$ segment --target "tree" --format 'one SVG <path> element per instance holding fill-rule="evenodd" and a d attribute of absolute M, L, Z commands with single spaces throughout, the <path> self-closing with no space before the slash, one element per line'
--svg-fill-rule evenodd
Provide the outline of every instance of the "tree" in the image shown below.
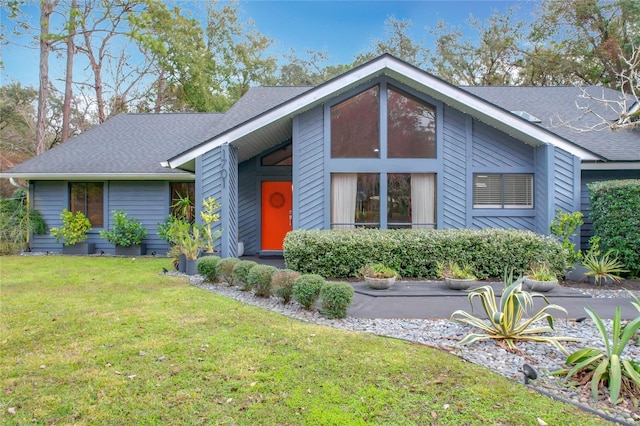
<path fill-rule="evenodd" d="M 52 39 L 49 32 L 50 18 L 59 0 L 41 0 L 40 7 L 40 36 L 39 40 L 40 44 L 39 81 L 38 109 L 37 111 L 36 134 L 36 155 L 45 151 L 46 120 L 47 112 L 47 104 L 49 84 L 49 65 L 48 61 L 50 52 L 52 47 Z"/>
<path fill-rule="evenodd" d="M 65 85 L 64 102 L 62 114 L 62 123 L 61 142 L 65 142 L 69 137 L 70 129 L 71 104 L 73 93 L 72 94 L 73 72 L 73 61 L 75 53 L 75 46 L 74 39 L 76 31 L 76 22 L 77 0 L 72 0 L 69 13 L 68 28 L 68 33 L 66 43 L 67 47 L 66 54 L 66 64 Z"/>
<path fill-rule="evenodd" d="M 325 51 L 318 51 L 306 50 L 306 58 L 298 56 L 293 48 L 286 57 L 287 63 L 280 68 L 277 84 L 281 85 L 298 86 L 316 86 L 349 70 L 353 66 L 349 65 L 328 65 L 329 57 L 329 53 Z"/>
<path fill-rule="evenodd" d="M 412 23 L 410 20 L 399 20 L 393 17 L 389 17 L 385 22 L 385 28 L 386 38 L 373 40 L 372 45 L 367 52 L 359 54 L 355 57 L 355 65 L 359 65 L 371 60 L 383 54 L 387 53 L 418 67 L 423 67 L 427 64 L 426 51 L 421 43 L 416 43 L 408 33 Z"/>

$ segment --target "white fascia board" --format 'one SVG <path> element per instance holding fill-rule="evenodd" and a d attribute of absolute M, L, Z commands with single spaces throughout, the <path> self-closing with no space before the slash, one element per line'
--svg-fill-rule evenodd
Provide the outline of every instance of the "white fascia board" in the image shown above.
<path fill-rule="evenodd" d="M 87 181 L 94 180 L 107 180 L 111 181 L 122 180 L 173 181 L 195 181 L 195 175 L 187 173 L 124 173 L 120 174 L 116 173 L 112 174 L 102 173 L 88 174 L 90 173 L 1 173 L 0 178 L 9 178 L 27 180 L 61 180 L 76 181 L 83 180 Z"/>
<path fill-rule="evenodd" d="M 581 162 L 581 170 L 640 170 L 640 161 L 630 162 L 619 162 L 612 161 L 608 162 Z"/>

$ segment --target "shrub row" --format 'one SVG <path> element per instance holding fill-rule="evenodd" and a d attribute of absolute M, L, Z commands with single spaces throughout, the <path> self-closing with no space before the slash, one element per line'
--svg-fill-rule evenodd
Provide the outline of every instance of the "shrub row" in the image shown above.
<path fill-rule="evenodd" d="M 437 262 L 445 263 L 451 260 L 472 265 L 478 278 L 501 277 L 505 267 L 514 269 L 516 274 L 525 272 L 532 263 L 547 262 L 555 272 L 562 274 L 567 270 L 567 252 L 555 239 L 526 231 L 489 229 L 485 230 L 396 230 L 356 229 L 347 231 L 303 230 L 288 232 L 284 242 L 284 256 L 288 266 L 302 273 L 312 273 L 335 278 L 357 276 L 363 265 L 373 262 L 380 262 L 396 270 L 402 277 L 437 278 Z"/>
<path fill-rule="evenodd" d="M 630 271 L 633 276 L 640 276 L 640 180 L 618 180 L 599 182 L 588 184 L 590 195 L 591 210 L 589 215 L 593 223 L 593 230 L 594 236 L 600 237 L 600 247 L 604 253 L 611 249 L 626 270 Z"/>
<path fill-rule="evenodd" d="M 225 281 L 229 285 L 235 285 L 244 291 L 253 291 L 257 297 L 269 297 L 274 294 L 282 299 L 284 304 L 288 304 L 293 297 L 304 309 L 311 310 L 317 302 L 321 300 L 321 312 L 329 318 L 344 318 L 353 299 L 354 291 L 350 284 L 343 282 L 326 282 L 321 275 L 308 274 L 304 275 L 289 269 L 279 269 L 273 266 L 256 264 L 256 262 L 231 258 L 222 259 L 217 256 L 208 256 L 197 259 L 197 271 L 207 281 L 215 283 Z"/>

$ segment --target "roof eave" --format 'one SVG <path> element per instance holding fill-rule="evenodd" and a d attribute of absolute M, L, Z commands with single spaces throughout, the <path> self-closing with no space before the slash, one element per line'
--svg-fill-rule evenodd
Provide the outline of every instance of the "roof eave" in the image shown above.
<path fill-rule="evenodd" d="M 195 181 L 195 175 L 187 172 L 181 173 L 12 173 L 0 173 L 0 178 L 9 178 L 25 180 L 61 180 L 74 181 L 105 180 L 115 181 L 116 180 L 141 180 L 164 181 Z"/>
<path fill-rule="evenodd" d="M 640 161 L 616 161 L 598 162 L 588 161 L 581 163 L 581 169 L 584 170 L 640 170 Z"/>

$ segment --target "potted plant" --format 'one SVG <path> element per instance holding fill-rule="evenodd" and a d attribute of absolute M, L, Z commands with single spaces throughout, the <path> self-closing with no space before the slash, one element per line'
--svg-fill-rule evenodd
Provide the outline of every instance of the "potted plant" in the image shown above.
<path fill-rule="evenodd" d="M 221 230 L 212 231 L 211 224 L 220 220 L 220 213 L 215 213 L 213 212 L 221 206 L 214 197 L 209 197 L 203 201 L 203 209 L 200 214 L 204 224 L 202 228 L 204 236 L 205 248 L 202 255 L 211 255 L 217 252 L 214 247 L 215 241 L 219 239 L 223 231 Z"/>
<path fill-rule="evenodd" d="M 88 233 L 92 228 L 90 221 L 82 212 L 71 212 L 64 208 L 60 216 L 62 221 L 62 228 L 50 228 L 50 233 L 55 239 L 57 243 L 63 240 L 63 254 L 89 254 L 95 252 L 95 244 L 85 242 L 88 238 Z"/>
<path fill-rule="evenodd" d="M 531 265 L 527 274 L 524 280 L 524 287 L 528 290 L 538 292 L 546 292 L 551 291 L 558 286 L 558 281 L 556 272 L 552 270 L 551 266 L 545 262 L 539 262 Z"/>
<path fill-rule="evenodd" d="M 196 262 L 202 246 L 202 237 L 201 226 L 195 224 L 191 224 L 187 232 L 182 233 L 179 245 L 180 249 L 186 260 L 184 272 L 188 275 L 195 275 L 197 272 L 197 267 Z"/>
<path fill-rule="evenodd" d="M 616 256 L 612 256 L 612 250 L 607 251 L 604 255 L 600 256 L 599 243 L 600 237 L 592 237 L 590 240 L 591 246 L 587 253 L 583 256 L 582 264 L 587 270 L 585 274 L 591 282 L 601 286 L 604 284 L 611 284 L 614 282 L 618 282 L 621 278 L 618 274 L 629 271 L 623 269 L 623 265 Z"/>
<path fill-rule="evenodd" d="M 158 225 L 158 235 L 170 244 L 169 255 L 176 258 L 177 262 L 174 263 L 178 271 L 184 273 L 186 270 L 186 258 L 182 246 L 182 242 L 186 235 L 190 232 L 191 225 L 185 218 L 177 218 L 171 214 L 164 222 Z"/>
<path fill-rule="evenodd" d="M 371 263 L 362 267 L 360 272 L 368 286 L 371 288 L 379 290 L 390 288 L 395 282 L 398 275 L 397 271 L 392 268 L 387 266 L 382 263 Z"/>
<path fill-rule="evenodd" d="M 477 278 L 473 272 L 473 267 L 469 264 L 465 264 L 461 265 L 454 261 L 450 261 L 446 263 L 439 262 L 437 265 L 437 272 L 440 278 L 444 280 L 446 286 L 451 289 L 460 290 L 465 290 L 469 288 L 477 282 Z"/>
<path fill-rule="evenodd" d="M 113 225 L 111 230 L 102 230 L 99 235 L 111 243 L 115 245 L 115 255 L 138 256 L 144 254 L 145 248 L 142 242 L 143 238 L 147 235 L 147 229 L 136 219 L 127 215 L 123 210 L 113 211 Z"/>

